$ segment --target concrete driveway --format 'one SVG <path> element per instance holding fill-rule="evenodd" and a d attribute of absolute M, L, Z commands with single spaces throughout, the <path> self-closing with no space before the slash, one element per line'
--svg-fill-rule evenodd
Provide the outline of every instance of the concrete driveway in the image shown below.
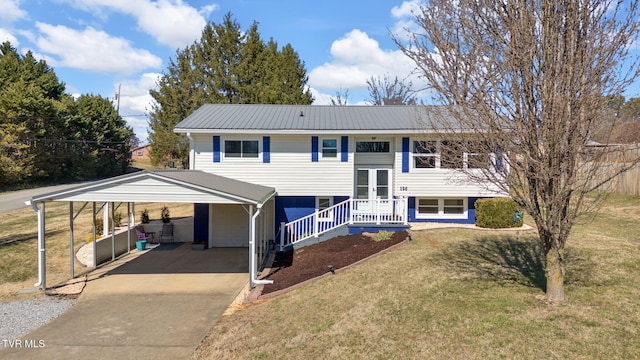
<path fill-rule="evenodd" d="M 176 248 L 171 249 L 170 244 L 145 252 L 124 264 L 108 266 L 91 273 L 84 289 L 77 302 L 70 310 L 46 325 L 25 336 L 22 341 L 31 345 L 44 345 L 36 348 L 10 348 L 0 349 L 0 358 L 35 359 L 181 359 L 187 358 L 248 281 L 248 249 L 217 248 L 200 251 L 192 251 L 188 242 Z"/>

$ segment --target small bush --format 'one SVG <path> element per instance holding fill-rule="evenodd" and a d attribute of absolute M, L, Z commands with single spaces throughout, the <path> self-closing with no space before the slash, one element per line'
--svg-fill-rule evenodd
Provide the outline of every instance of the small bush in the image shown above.
<path fill-rule="evenodd" d="M 163 206 L 161 209 L 161 219 L 163 223 L 169 223 L 171 220 L 170 214 L 169 210 L 167 206 Z"/>
<path fill-rule="evenodd" d="M 476 218 L 476 226 L 484 228 L 502 228 L 519 227 L 523 224 L 521 208 L 510 198 L 488 198 L 486 199 L 480 199 L 475 202 Z"/>
<path fill-rule="evenodd" d="M 383 230 L 378 232 L 374 235 L 374 241 L 383 241 L 388 240 L 392 237 L 393 233 L 388 231 Z"/>
<path fill-rule="evenodd" d="M 145 209 L 141 212 L 141 223 L 149 223 L 150 219 L 149 216 L 148 211 L 149 210 Z"/>
<path fill-rule="evenodd" d="M 122 213 L 118 212 L 114 214 L 113 219 L 116 228 L 122 226 L 122 221 L 124 217 L 124 216 Z"/>

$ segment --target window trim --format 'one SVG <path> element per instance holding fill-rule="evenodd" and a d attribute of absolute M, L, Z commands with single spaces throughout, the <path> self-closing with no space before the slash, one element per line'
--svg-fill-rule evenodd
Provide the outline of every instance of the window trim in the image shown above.
<path fill-rule="evenodd" d="M 263 156 L 262 139 L 258 138 L 221 138 L 221 156 L 223 160 L 227 161 L 250 162 L 262 162 Z M 241 142 L 246 141 L 253 141 L 257 142 L 258 156 L 256 157 L 242 157 L 244 156 L 236 157 L 228 157 L 226 150 L 226 141 L 237 141 Z"/>
<path fill-rule="evenodd" d="M 416 197 L 415 202 L 415 215 L 416 219 L 468 219 L 468 198 L 462 197 L 445 197 L 441 198 L 429 197 Z M 424 199 L 428 200 L 438 199 L 438 214 L 432 214 L 420 213 L 420 206 L 419 202 Z M 445 200 L 462 200 L 462 206 L 463 210 L 462 214 L 445 214 L 444 209 L 445 208 L 444 204 Z"/>
<path fill-rule="evenodd" d="M 332 196 L 316 196 L 315 201 L 315 211 L 320 211 L 324 209 L 320 209 L 320 200 L 323 199 L 327 199 L 329 200 L 329 204 L 327 208 L 333 206 L 334 204 L 334 200 Z M 322 221 L 331 222 L 333 221 L 333 212 L 326 217 L 322 217 L 318 216 L 318 221 Z"/>
<path fill-rule="evenodd" d="M 326 138 L 319 138 L 319 144 L 318 148 L 319 158 L 324 160 L 331 161 L 340 161 L 340 142 L 338 138 L 324 137 Z M 335 156 L 325 156 L 324 153 L 325 148 L 324 143 L 325 140 L 332 140 L 336 142 L 336 144 L 335 148 L 333 147 L 326 147 L 326 149 L 335 149 Z"/>

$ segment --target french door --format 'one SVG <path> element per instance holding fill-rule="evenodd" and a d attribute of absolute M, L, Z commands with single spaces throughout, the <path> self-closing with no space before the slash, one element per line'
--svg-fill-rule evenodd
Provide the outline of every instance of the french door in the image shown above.
<path fill-rule="evenodd" d="M 391 168 L 357 168 L 356 171 L 355 199 L 364 200 L 377 200 L 375 199 L 387 200 L 392 198 L 391 175 Z"/>

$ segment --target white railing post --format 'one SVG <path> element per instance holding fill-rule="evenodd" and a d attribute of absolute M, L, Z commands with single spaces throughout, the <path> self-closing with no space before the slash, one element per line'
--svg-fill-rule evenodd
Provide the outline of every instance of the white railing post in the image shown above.
<path fill-rule="evenodd" d="M 354 205 L 354 203 L 355 199 L 351 198 L 349 200 L 349 224 L 352 225 L 353 223 Z"/>
<path fill-rule="evenodd" d="M 318 227 L 319 223 L 318 222 L 318 217 L 319 211 L 317 208 L 314 213 L 313 220 L 313 225 L 314 229 L 313 230 L 314 232 L 314 236 L 316 239 L 319 235 L 319 231 Z"/>
<path fill-rule="evenodd" d="M 286 230 L 285 222 L 281 222 L 280 225 L 280 251 L 282 252 L 284 248 L 285 234 L 285 228 Z"/>
<path fill-rule="evenodd" d="M 379 225 L 381 224 L 380 217 L 381 210 L 380 203 L 381 200 L 378 196 L 376 199 L 374 213 L 375 211 L 376 220 L 376 224 Z"/>

